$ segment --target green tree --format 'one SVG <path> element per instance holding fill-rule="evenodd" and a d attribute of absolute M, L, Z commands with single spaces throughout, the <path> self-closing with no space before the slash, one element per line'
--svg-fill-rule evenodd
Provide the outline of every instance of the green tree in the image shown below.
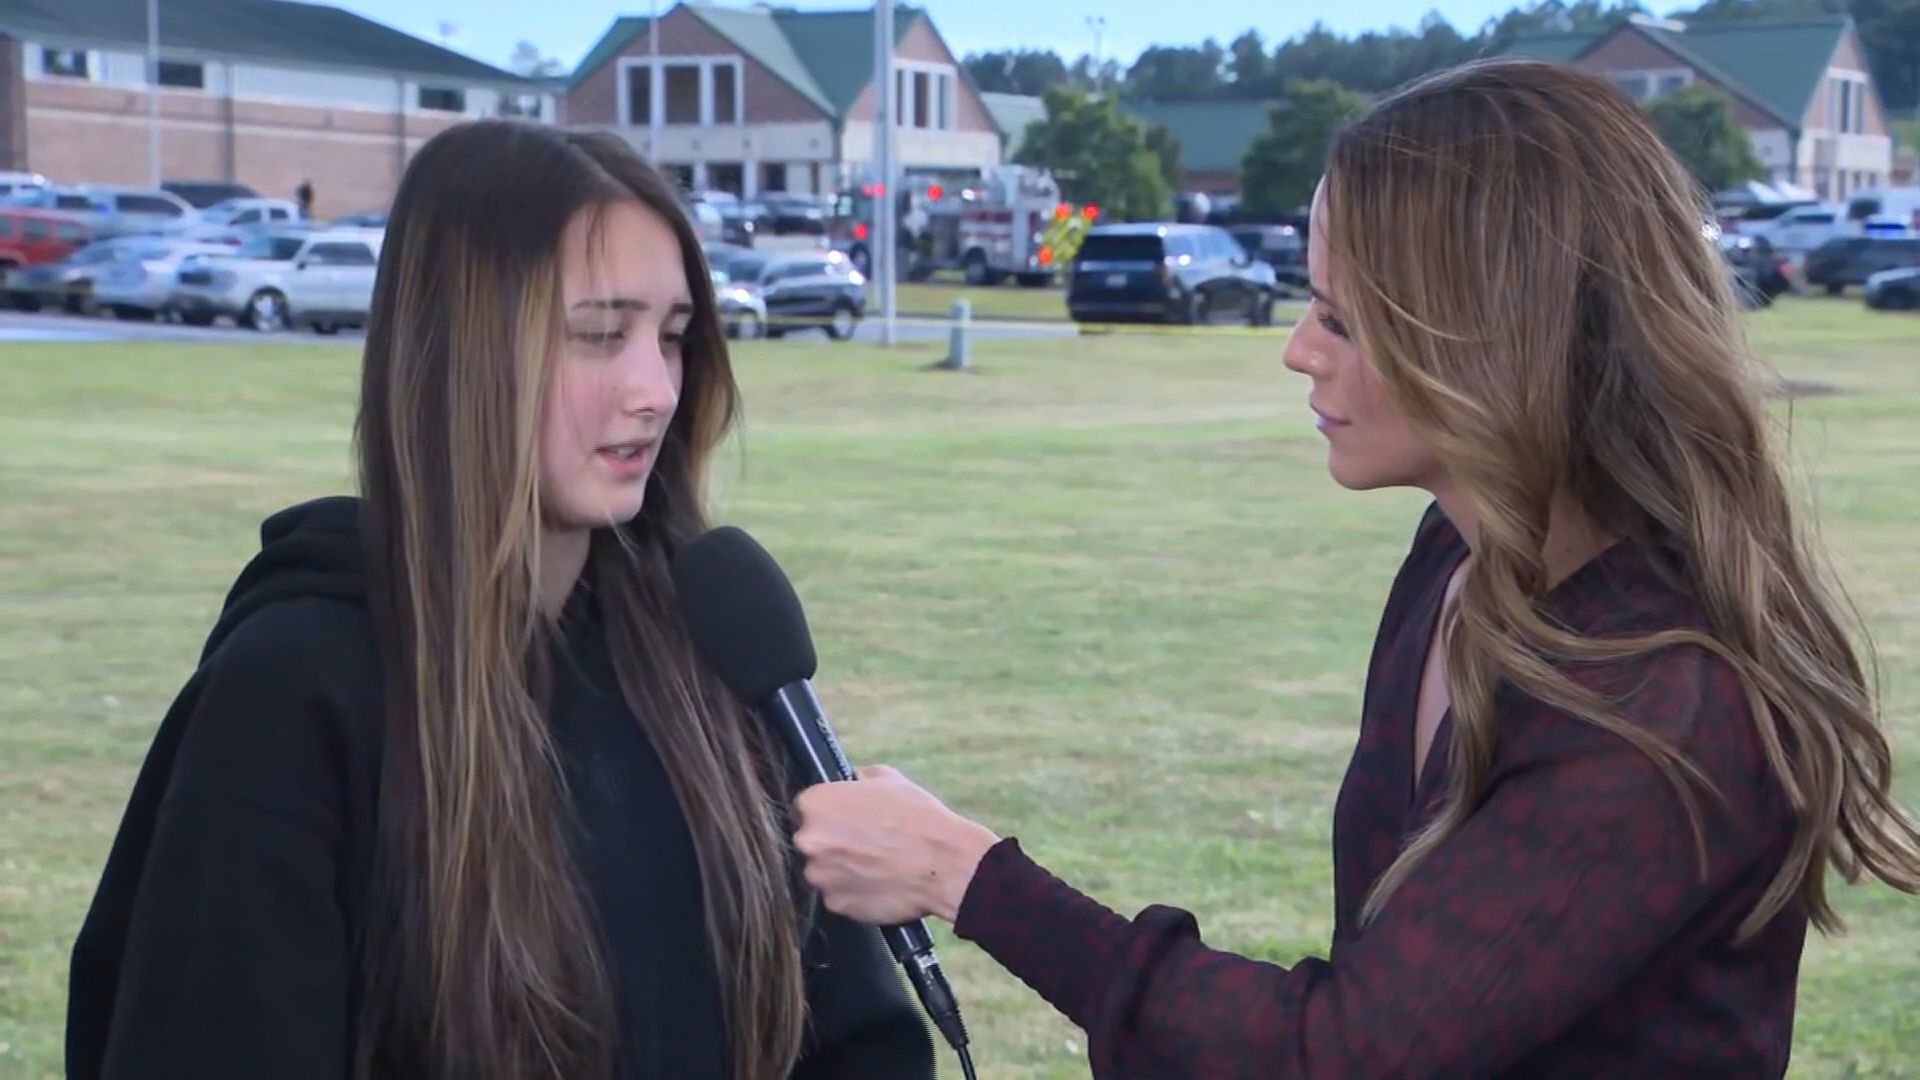
<path fill-rule="evenodd" d="M 1153 154 L 1158 162 L 1161 175 L 1170 191 L 1179 191 L 1184 175 L 1181 159 L 1181 144 L 1165 125 L 1151 125 L 1146 129 L 1144 138 L 1146 146 Z"/>
<path fill-rule="evenodd" d="M 1765 174 L 1755 154 L 1748 133 L 1735 121 L 1729 99 L 1717 89 L 1697 84 L 1653 100 L 1646 108 L 1664 141 L 1700 183 L 1710 191 L 1718 191 Z"/>
<path fill-rule="evenodd" d="M 1252 144 L 1243 160 L 1241 174 L 1244 207 L 1249 214 L 1261 215 L 1294 212 L 1308 203 L 1323 171 L 1326 156 L 1335 133 L 1364 109 L 1366 103 L 1357 93 L 1329 80 L 1300 80 L 1289 85 L 1285 100 L 1269 112 L 1269 129 Z"/>
<path fill-rule="evenodd" d="M 995 50 L 969 55 L 962 63 L 981 91 L 1040 96 L 1049 87 L 1066 81 L 1068 77 L 1067 65 L 1058 54 L 1050 50 L 1019 49 L 1015 50 Z"/>
<path fill-rule="evenodd" d="M 1149 146 L 1141 122 L 1120 111 L 1112 96 L 1095 98 L 1074 87 L 1056 86 L 1045 92 L 1047 118 L 1030 124 L 1015 161 L 1050 168 L 1068 200 L 1099 205 L 1107 218 L 1115 220 L 1141 220 L 1163 217 L 1170 207 L 1170 189 L 1162 172 L 1162 161 Z"/>

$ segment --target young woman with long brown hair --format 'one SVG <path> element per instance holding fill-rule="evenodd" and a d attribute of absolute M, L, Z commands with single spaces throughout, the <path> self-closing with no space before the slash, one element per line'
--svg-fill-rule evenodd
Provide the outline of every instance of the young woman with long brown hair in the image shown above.
<path fill-rule="evenodd" d="M 306 502 L 274 515 L 150 752 L 74 954 L 68 1038 L 70 1076 L 643 1078 L 932 1077 L 932 1045 L 876 932 L 818 910 L 789 854 L 787 777 L 776 745 L 695 657 L 679 619 L 666 568 L 675 549 L 704 531 L 703 476 L 734 415 L 736 391 L 700 246 L 667 184 L 616 138 L 489 120 L 437 135 L 412 160 L 392 208 L 365 351 L 357 436 L 361 495 Z"/>
<path fill-rule="evenodd" d="M 1639 109 L 1604 80 L 1559 66 L 1498 60 L 1439 74 L 1387 97 L 1337 137 L 1312 209 L 1309 264 L 1316 297 L 1285 351 L 1287 366 L 1307 376 L 1334 480 L 1352 490 L 1414 486 L 1434 496 L 1387 600 L 1368 677 L 1358 740 L 1333 821 L 1336 927 L 1330 957 L 1285 968 L 1206 948 L 1190 914 L 1156 905 L 1131 921 L 1097 904 L 894 772 L 803 793 L 798 844 L 831 909 L 883 924 L 930 913 L 945 918 L 1086 1030 L 1097 1077 L 1781 1076 L 1789 1059 L 1798 968 L 1807 927 L 1836 928 L 1828 872 L 1920 892 L 1920 830 L 1891 794 L 1892 751 L 1877 723 L 1868 677 L 1793 501 L 1768 429 L 1762 380 L 1743 347 L 1727 271 L 1703 233 L 1704 203 Z"/>

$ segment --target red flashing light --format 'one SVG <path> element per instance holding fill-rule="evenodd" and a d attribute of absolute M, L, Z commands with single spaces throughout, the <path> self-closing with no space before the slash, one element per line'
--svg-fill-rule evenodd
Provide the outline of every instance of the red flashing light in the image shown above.
<path fill-rule="evenodd" d="M 867 239 L 869 232 L 868 224 L 864 223 L 857 223 L 854 230 L 855 239 L 863 241 Z"/>
<path fill-rule="evenodd" d="M 1056 206 L 1054 214 L 1056 220 L 1064 221 L 1071 216 L 1071 209 L 1067 204 L 1061 203 Z"/>
<path fill-rule="evenodd" d="M 1097 220 L 1100 215 L 1100 210 L 1098 206 L 1090 205 L 1084 208 L 1083 213 L 1084 217 L 1089 221 Z"/>
<path fill-rule="evenodd" d="M 1041 266 L 1051 266 L 1054 260 L 1053 253 L 1050 248 L 1042 247 L 1038 254 L 1038 260 Z"/>
<path fill-rule="evenodd" d="M 944 188 L 940 185 L 936 184 L 930 186 L 927 190 L 927 194 L 928 198 L 934 201 L 938 201 L 942 199 L 944 195 Z"/>

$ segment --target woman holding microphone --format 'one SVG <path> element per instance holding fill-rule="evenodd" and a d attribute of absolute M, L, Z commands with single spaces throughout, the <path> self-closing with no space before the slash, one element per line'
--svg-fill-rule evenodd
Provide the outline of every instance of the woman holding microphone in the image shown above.
<path fill-rule="evenodd" d="M 1334 814 L 1336 924 L 1330 957 L 1285 968 L 1206 947 L 1191 914 L 1155 905 L 1130 920 L 1104 907 L 890 769 L 802 793 L 796 843 L 830 909 L 872 924 L 940 916 L 1087 1031 L 1095 1077 L 1781 1076 L 1789 1060 L 1797 974 L 1807 926 L 1835 929 L 1828 871 L 1920 892 L 1920 831 L 1891 795 L 1891 750 L 1877 723 L 1868 683 L 1785 485 L 1724 265 L 1702 233 L 1702 201 L 1639 109 L 1603 79 L 1556 66 L 1499 60 L 1437 74 L 1388 97 L 1337 137 L 1311 211 L 1313 303 L 1286 348 L 1286 365 L 1307 376 L 1333 479 L 1352 490 L 1415 486 L 1434 497 L 1389 594 L 1371 662 L 1356 747 Z"/>

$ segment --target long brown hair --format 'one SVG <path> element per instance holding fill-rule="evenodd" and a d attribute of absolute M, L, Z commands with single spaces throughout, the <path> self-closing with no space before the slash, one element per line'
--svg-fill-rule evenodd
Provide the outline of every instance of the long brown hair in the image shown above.
<path fill-rule="evenodd" d="M 1762 373 L 1746 349 L 1727 269 L 1705 232 L 1705 200 L 1638 107 L 1602 78 L 1555 64 L 1485 60 L 1425 78 L 1382 100 L 1337 136 L 1327 162 L 1325 211 L 1337 293 L 1359 343 L 1477 515 L 1473 556 L 1444 638 L 1454 719 L 1451 774 L 1442 809 L 1381 878 L 1364 911 L 1370 919 L 1423 858 L 1464 822 L 1486 786 L 1498 735 L 1494 692 L 1504 684 L 1634 743 L 1675 783 L 1699 840 L 1699 772 L 1668 742 L 1635 725 L 1555 669 L 1556 661 L 1609 661 L 1685 643 L 1725 658 L 1742 680 L 1765 753 L 1797 819 L 1786 862 L 1740 930 L 1744 938 L 1796 900 L 1823 931 L 1840 926 L 1825 890 L 1828 867 L 1855 881 L 1866 871 L 1907 892 L 1920 891 L 1920 831 L 1891 795 L 1892 752 L 1877 722 L 1870 681 L 1789 491 L 1766 411 Z M 1550 584 L 1542 556 L 1553 500 L 1569 497 L 1606 530 L 1672 544 L 1709 629 L 1600 640 L 1572 634 L 1545 618 L 1537 605 Z"/>
<path fill-rule="evenodd" d="M 745 1080 L 785 1074 L 798 1052 L 805 1008 L 779 760 L 742 708 L 697 660 L 679 619 L 666 568 L 674 550 L 704 530 L 703 474 L 736 413 L 736 390 L 700 245 L 666 182 L 616 138 L 500 120 L 454 127 L 425 144 L 409 166 L 392 208 L 366 343 L 356 443 L 372 553 L 375 615 L 388 672 L 376 915 L 368 923 L 358 1071 L 363 1075 L 612 1077 L 618 1062 L 616 1011 L 600 935 L 570 851 L 567 795 L 543 711 L 552 623 L 539 609 L 536 588 L 542 519 L 535 450 L 541 403 L 563 327 L 559 263 L 563 233 L 575 216 L 634 200 L 664 218 L 678 235 L 696 313 L 683 340 L 684 384 L 638 518 L 593 536 L 586 573 L 602 605 L 623 694 L 661 756 L 697 847 L 709 936 L 723 986 L 735 1075 Z"/>

